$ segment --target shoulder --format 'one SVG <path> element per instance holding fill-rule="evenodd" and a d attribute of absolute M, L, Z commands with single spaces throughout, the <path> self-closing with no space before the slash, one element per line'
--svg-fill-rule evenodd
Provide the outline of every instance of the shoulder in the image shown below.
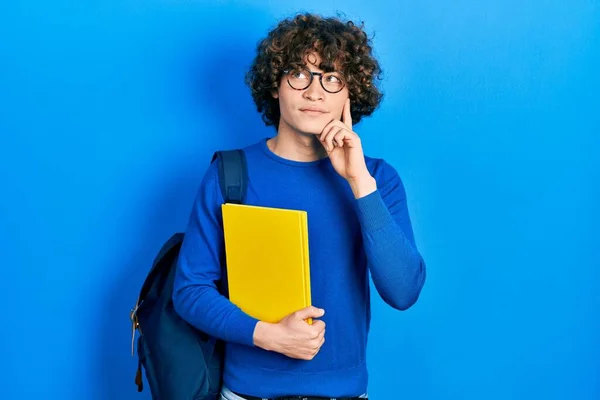
<path fill-rule="evenodd" d="M 252 155 L 256 153 L 260 153 L 259 154 L 263 152 L 263 148 L 265 145 L 267 138 L 261 138 L 260 140 L 251 142 L 247 144 L 245 144 L 239 147 L 245 154 L 247 156 Z"/>
<path fill-rule="evenodd" d="M 237 147 L 229 147 L 217 149 L 213 150 L 213 156 L 209 165 L 206 171 L 205 178 L 204 176 L 206 182 L 218 180 L 219 168 L 219 163 L 216 154 L 220 152 L 225 152 L 242 151 L 246 162 L 247 163 L 249 159 L 256 158 L 255 153 L 260 152 L 262 141 L 256 141 L 248 144 L 244 144 Z"/>
<path fill-rule="evenodd" d="M 403 181 L 397 169 L 389 162 L 382 158 L 365 157 L 366 165 L 370 173 L 376 180 L 378 189 L 384 199 L 391 199 L 404 200 L 407 196 Z"/>
<path fill-rule="evenodd" d="M 244 163 L 246 168 L 248 168 L 248 162 L 252 163 L 256 158 L 256 153 L 261 151 L 261 141 L 248 143 L 237 147 L 226 147 L 213 150 L 213 155 L 201 181 L 199 191 L 206 196 L 214 196 L 214 201 L 220 203 L 224 201 L 221 185 L 220 170 L 221 168 L 219 160 L 215 155 L 219 152 L 239 151 L 240 149 L 244 154 Z"/>
<path fill-rule="evenodd" d="M 372 176 L 376 179 L 378 185 L 384 185 L 390 183 L 390 181 L 397 181 L 401 182 L 400 174 L 394 166 L 383 158 L 377 158 L 373 157 L 365 156 L 365 160 L 367 168 Z"/>

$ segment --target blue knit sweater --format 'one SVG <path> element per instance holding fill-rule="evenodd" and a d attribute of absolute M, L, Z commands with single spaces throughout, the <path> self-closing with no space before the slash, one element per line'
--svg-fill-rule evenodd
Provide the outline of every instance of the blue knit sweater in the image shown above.
<path fill-rule="evenodd" d="M 293 394 L 317 395 L 335 397 L 358 395 L 367 392 L 368 374 L 366 363 L 366 349 L 370 320 L 369 273 L 379 294 L 386 303 L 398 310 L 408 309 L 417 299 L 425 280 L 425 264 L 415 245 L 403 184 L 396 170 L 382 159 L 366 157 L 367 167 L 377 183 L 377 191 L 356 200 L 348 183 L 334 171 L 329 158 L 308 162 L 292 161 L 273 154 L 264 139 L 245 148 L 249 177 L 247 204 L 263 206 L 307 210 L 308 218 L 312 305 L 325 309 L 326 340 L 313 360 L 298 360 L 253 346 L 253 333 L 257 320 L 244 312 L 217 291 L 215 283 L 220 277 L 220 265 L 224 260 L 224 246 L 220 206 L 224 202 L 219 187 L 216 163 L 211 164 L 202 181 L 192 209 L 177 267 L 173 297 L 175 310 L 193 326 L 227 342 L 223 383 L 233 391 L 260 397 L 271 397 Z"/>

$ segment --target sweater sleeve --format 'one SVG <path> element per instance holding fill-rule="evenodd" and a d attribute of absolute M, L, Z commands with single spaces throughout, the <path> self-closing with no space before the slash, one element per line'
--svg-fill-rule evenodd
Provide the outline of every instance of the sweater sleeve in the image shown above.
<path fill-rule="evenodd" d="M 177 263 L 173 292 L 173 303 L 175 311 L 185 320 L 198 329 L 222 340 L 253 346 L 253 333 L 258 320 L 248 315 L 220 293 L 216 285 L 221 276 L 221 266 L 224 261 L 224 242 L 221 213 L 222 196 L 218 184 L 218 171 L 216 163 L 212 163 L 202 181 L 194 202 Z"/>
<path fill-rule="evenodd" d="M 417 300 L 425 281 L 426 275 L 425 263 L 416 246 L 408 210 L 405 190 L 402 182 L 396 170 L 390 165 L 383 161 L 383 170 L 377 184 L 377 190 L 356 200 L 356 205 L 362 232 L 364 247 L 370 272 L 375 286 L 382 299 L 393 308 L 400 310 L 405 310 L 411 307 Z"/>

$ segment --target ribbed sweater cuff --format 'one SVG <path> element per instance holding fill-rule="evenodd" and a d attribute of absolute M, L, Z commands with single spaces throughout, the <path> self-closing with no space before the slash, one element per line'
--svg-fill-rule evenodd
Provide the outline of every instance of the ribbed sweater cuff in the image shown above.
<path fill-rule="evenodd" d="M 394 220 L 382 198 L 379 190 L 375 190 L 375 191 L 367 195 L 356 200 L 356 206 L 360 223 L 363 229 L 367 231 L 375 231 L 382 228 L 387 225 L 394 222 Z"/>

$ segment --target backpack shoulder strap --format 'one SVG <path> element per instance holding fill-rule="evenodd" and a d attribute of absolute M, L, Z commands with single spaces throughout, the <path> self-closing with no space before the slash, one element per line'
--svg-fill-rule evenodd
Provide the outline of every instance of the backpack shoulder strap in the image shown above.
<path fill-rule="evenodd" d="M 211 163 L 218 159 L 218 171 L 220 188 L 225 202 L 241 204 L 245 201 L 248 177 L 246 159 L 243 150 L 239 149 L 235 150 L 224 150 L 215 152 L 212 158 Z"/>
<path fill-rule="evenodd" d="M 224 150 L 215 152 L 212 158 L 211 163 L 218 160 L 218 170 L 219 184 L 225 203 L 230 203 L 243 204 L 245 200 L 247 189 L 248 174 L 245 153 L 240 149 L 235 150 Z M 229 297 L 227 281 L 227 269 L 221 265 L 221 284 L 220 291 L 225 297 Z"/>

